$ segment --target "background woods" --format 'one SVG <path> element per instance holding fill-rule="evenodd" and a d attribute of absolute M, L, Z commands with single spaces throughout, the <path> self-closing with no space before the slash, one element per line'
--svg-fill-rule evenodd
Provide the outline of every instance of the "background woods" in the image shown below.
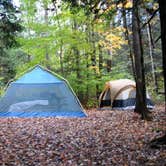
<path fill-rule="evenodd" d="M 51 0 L 25 0 L 17 1 L 14 6 L 11 0 L 0 0 L 0 47 L 1 51 L 0 60 L 0 75 L 1 93 L 5 85 L 8 81 L 36 64 L 40 64 L 65 77 L 69 81 L 81 102 L 86 107 L 97 106 L 97 100 L 106 81 L 123 78 L 136 79 L 137 84 L 141 87 L 142 101 L 137 102 L 145 103 L 144 95 L 146 90 L 152 94 L 156 102 L 163 100 L 164 86 L 163 81 L 161 45 L 160 40 L 161 36 L 160 27 L 159 7 L 157 2 L 152 0 L 140 1 L 132 1 L 128 0 L 116 1 L 101 0 L 89 1 L 65 0 L 61 1 Z M 137 80 L 139 71 L 143 73 L 138 77 L 142 77 L 141 86 Z M 140 51 L 141 63 L 138 67 L 138 63 L 139 53 Z M 136 48 L 137 45 L 141 48 Z"/>

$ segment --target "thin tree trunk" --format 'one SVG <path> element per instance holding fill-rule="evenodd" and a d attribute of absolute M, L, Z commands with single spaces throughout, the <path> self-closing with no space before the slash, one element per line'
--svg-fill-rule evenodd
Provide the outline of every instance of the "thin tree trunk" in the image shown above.
<path fill-rule="evenodd" d="M 93 21 L 91 24 L 91 40 L 93 48 L 92 47 L 93 50 L 92 51 L 91 60 L 92 66 L 96 66 L 96 52 L 95 39 L 94 28 Z"/>
<path fill-rule="evenodd" d="M 49 64 L 50 60 L 48 48 L 48 47 L 47 43 L 45 47 L 45 51 L 46 65 L 49 70 L 51 67 Z M 46 25 L 48 25 L 48 15 L 47 4 L 45 4 L 44 9 L 45 7 L 44 12 L 44 20 Z"/>
<path fill-rule="evenodd" d="M 155 66 L 153 58 L 153 50 L 151 37 L 150 32 L 150 25 L 148 22 L 147 27 L 147 33 L 148 37 L 149 49 L 149 54 L 151 61 L 152 76 L 153 80 L 154 89 L 156 92 L 157 94 L 157 88 L 158 90 L 157 86 L 157 82 L 155 72 Z"/>
<path fill-rule="evenodd" d="M 93 52 L 92 50 L 91 60 L 92 66 L 94 66 L 95 68 L 96 64 L 96 53 L 95 38 L 94 25 L 92 21 L 91 23 L 91 40 L 92 44 L 93 48 L 92 46 Z M 100 92 L 99 91 L 99 86 L 97 82 L 96 85 L 96 98 L 97 100 Z M 98 76 L 97 77 L 96 68 L 95 71 L 94 70 L 96 76 L 96 80 Z"/>
<path fill-rule="evenodd" d="M 30 33 L 30 21 L 27 13 L 27 19 L 26 17 L 28 26 L 27 32 L 28 30 L 28 36 L 30 37 L 31 36 Z M 28 52 L 27 61 L 30 62 L 31 60 L 31 55 L 29 53 L 29 49 L 28 47 Z M 31 3 L 29 1 L 28 1 L 28 3 Z M 28 5 L 29 5 L 29 4 L 28 4 Z"/>
<path fill-rule="evenodd" d="M 62 75 L 64 75 L 64 71 L 63 60 L 63 41 L 64 40 L 60 39 L 60 46 L 59 55 L 60 69 Z M 59 19 L 57 10 L 58 10 L 56 6 L 56 1 L 54 2 L 53 3 L 55 10 L 55 11 L 57 18 L 57 24 L 60 31 L 61 29 L 61 27 Z"/>
<path fill-rule="evenodd" d="M 80 60 L 81 56 L 80 58 L 80 53 L 77 47 L 73 46 L 75 47 L 72 48 L 74 53 L 75 59 L 76 71 L 77 85 L 81 85 L 82 81 L 82 78 L 80 66 Z M 78 88 L 77 91 L 78 98 L 82 101 L 83 101 L 83 94 L 81 88 Z M 72 27 L 75 32 L 78 28 L 78 25 L 75 19 L 73 21 L 73 27 Z"/>
<path fill-rule="evenodd" d="M 132 22 L 133 40 L 133 48 L 135 59 L 136 78 L 136 103 L 135 112 L 141 114 L 143 119 L 149 119 L 147 106 L 146 103 L 146 90 L 145 83 L 144 66 L 143 50 L 142 46 L 141 35 L 139 21 L 138 6 L 140 1 L 138 0 L 133 0 Z"/>
<path fill-rule="evenodd" d="M 76 75 L 77 81 L 76 79 L 77 85 L 81 85 L 82 83 L 82 79 L 80 65 L 80 54 L 77 48 L 73 48 L 75 56 L 76 60 L 75 58 L 76 62 L 75 61 L 76 65 Z M 80 101 L 83 101 L 83 95 L 82 90 L 83 89 L 79 88 L 77 90 L 78 99 L 79 97 Z"/>
<path fill-rule="evenodd" d="M 124 3 L 123 5 L 122 13 L 123 17 L 123 25 L 125 29 L 125 38 L 127 41 L 129 48 L 129 58 L 131 62 L 132 66 L 131 64 L 132 68 L 133 76 L 135 79 L 135 70 L 134 59 L 132 51 L 132 45 L 129 37 L 129 33 L 127 23 L 126 15 L 126 11 L 124 7 Z"/>
<path fill-rule="evenodd" d="M 90 76 L 89 67 L 91 66 L 91 62 L 90 58 L 91 60 L 91 55 L 85 51 L 86 63 L 86 71 L 87 69 L 86 78 L 87 83 L 86 86 L 86 103 L 87 103 L 91 93 L 90 94 L 90 90 L 91 86 L 90 88 L 88 81 L 89 82 Z M 91 33 L 90 28 L 91 30 L 90 25 L 90 20 L 87 21 L 89 22 L 85 25 L 87 26 L 86 31 L 87 35 L 85 36 L 87 36 L 86 40 L 89 45 L 91 44 L 91 39 L 92 41 L 91 37 Z"/>
<path fill-rule="evenodd" d="M 103 67 L 103 60 L 102 49 L 100 45 L 98 46 L 99 52 L 99 71 L 101 74 Z"/>
<path fill-rule="evenodd" d="M 99 44 L 98 46 L 99 56 L 99 64 L 98 62 L 99 73 L 97 73 L 97 80 L 99 81 L 100 80 L 102 76 L 103 62 L 102 48 Z M 100 94 L 99 83 L 97 83 L 96 86 L 96 95 L 98 101 Z"/>
<path fill-rule="evenodd" d="M 106 68 L 108 73 L 110 73 L 112 69 L 112 53 L 109 49 L 108 51 L 108 55 L 110 55 L 109 59 L 106 60 L 106 65 L 107 63 Z"/>
<path fill-rule="evenodd" d="M 31 55 L 29 53 L 27 56 L 27 62 L 30 62 L 31 60 Z"/>
<path fill-rule="evenodd" d="M 112 48 L 112 44 L 111 47 L 108 51 L 107 49 L 107 52 L 109 56 L 108 60 L 107 58 L 106 61 L 106 67 L 107 73 L 110 73 L 112 69 L 112 63 L 113 57 Z M 110 30 L 112 27 L 112 30 L 115 26 L 115 21 L 113 18 L 112 22 L 113 21 L 112 25 L 110 21 Z"/>
<path fill-rule="evenodd" d="M 59 58 L 60 64 L 61 73 L 63 76 L 64 72 L 63 61 L 63 43 L 61 39 L 60 49 L 59 56 L 60 60 Z"/>
<path fill-rule="evenodd" d="M 86 56 L 86 67 L 87 71 L 86 78 L 87 82 L 86 89 L 86 103 L 89 99 L 89 86 L 88 81 L 89 83 L 89 57 L 87 53 Z"/>

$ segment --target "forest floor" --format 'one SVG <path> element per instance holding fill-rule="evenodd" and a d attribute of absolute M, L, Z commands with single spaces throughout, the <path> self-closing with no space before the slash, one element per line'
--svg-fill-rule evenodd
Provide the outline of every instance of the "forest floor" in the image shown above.
<path fill-rule="evenodd" d="M 166 117 L 163 105 L 157 105 L 152 114 L 153 120 L 147 122 L 143 120 L 136 114 L 130 111 L 97 111 L 96 109 L 86 110 L 89 116 L 85 118 L 0 118 L 0 165 L 19 166 L 63 166 L 103 166 L 166 166 L 166 147 L 162 146 L 157 149 L 151 148 L 149 143 L 152 139 L 163 135 L 166 130 Z"/>

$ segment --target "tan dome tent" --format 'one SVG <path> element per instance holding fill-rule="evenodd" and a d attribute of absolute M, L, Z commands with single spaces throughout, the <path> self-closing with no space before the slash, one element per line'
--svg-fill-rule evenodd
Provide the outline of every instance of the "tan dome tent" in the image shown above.
<path fill-rule="evenodd" d="M 127 79 L 120 79 L 118 80 L 117 80 L 106 82 L 105 87 L 99 98 L 99 106 L 100 108 L 104 107 L 108 107 L 108 106 L 112 108 L 113 109 L 120 109 L 124 110 L 129 109 L 133 109 L 135 108 L 136 98 L 136 85 L 134 81 Z M 153 108 L 154 106 L 148 94 L 147 95 L 147 104 L 148 108 Z"/>

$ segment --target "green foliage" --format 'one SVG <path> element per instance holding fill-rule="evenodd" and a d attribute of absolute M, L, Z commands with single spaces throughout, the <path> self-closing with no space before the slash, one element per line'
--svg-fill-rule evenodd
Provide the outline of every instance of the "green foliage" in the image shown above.
<path fill-rule="evenodd" d="M 102 39 L 104 42 L 109 34 L 109 26 L 106 21 L 100 22 L 94 22 L 94 13 L 87 15 L 87 10 L 79 8 L 69 8 L 70 5 L 67 3 L 62 3 L 60 7 L 57 7 L 55 3 L 53 6 L 48 1 L 42 0 L 39 2 L 34 1 L 33 5 L 26 0 L 22 1 L 22 2 L 22 10 L 23 26 L 26 28 L 18 40 L 21 44 L 21 47 L 25 54 L 29 55 L 29 61 L 22 64 L 17 67 L 17 73 L 22 72 L 36 64 L 40 64 L 50 68 L 52 70 L 65 77 L 69 81 L 82 103 L 86 105 L 91 106 L 97 105 L 97 98 L 96 94 L 101 92 L 105 82 L 113 78 L 111 73 L 108 73 L 103 65 L 103 69 L 99 69 L 99 56 L 98 58 L 99 52 L 98 47 Z M 119 29 L 110 32 L 112 33 L 111 39 L 111 43 L 114 44 L 112 52 L 116 53 L 116 50 L 121 49 L 120 45 L 126 44 L 121 36 L 118 36 L 123 32 Z M 103 47 L 102 50 L 104 59 L 105 59 L 103 63 L 109 58 L 108 50 Z M 48 10 L 54 6 L 55 10 L 50 11 Z M 93 65 L 92 60 L 95 56 L 94 63 L 97 65 Z M 40 15 L 38 10 L 42 11 L 43 15 Z M 119 46 L 117 42 L 113 42 L 116 40 L 120 41 Z M 124 71 L 123 74 L 119 75 L 119 79 L 122 75 L 125 77 Z M 104 36 L 100 31 L 107 34 Z M 98 86 L 98 90 L 96 89 Z"/>
<path fill-rule="evenodd" d="M 128 69 L 125 67 L 127 67 L 125 63 L 124 62 L 120 62 L 119 64 L 118 62 L 116 66 L 112 68 L 112 71 L 110 75 L 111 76 L 111 80 L 122 79 L 127 79 L 125 78 L 129 79 L 133 79 L 133 76 L 130 74 L 129 73 Z"/>
<path fill-rule="evenodd" d="M 10 48 L 17 45 L 17 43 L 15 39 L 16 33 L 22 30 L 22 28 L 19 23 L 19 20 L 17 19 L 16 12 L 17 12 L 10 0 L 5 0 L 0 1 L 0 47 L 1 49 L 6 48 Z"/>
<path fill-rule="evenodd" d="M 10 59 L 12 63 L 9 63 L 14 73 L 5 79 L 7 80 L 15 75 L 15 71 L 18 76 L 29 68 L 37 64 L 40 64 L 65 77 L 69 82 L 84 106 L 88 107 L 97 106 L 98 104 L 98 98 L 104 86 L 105 82 L 112 80 L 126 78 L 133 79 L 131 67 L 131 61 L 129 57 L 129 48 L 124 37 L 125 29 L 120 25 L 115 25 L 110 28 L 110 22 L 112 26 L 117 19 L 117 9 L 115 5 L 108 5 L 106 9 L 100 10 L 100 1 L 97 0 L 92 2 L 85 1 L 81 4 L 86 7 L 84 9 L 75 2 L 77 1 L 63 1 L 60 4 L 54 3 L 56 1 L 46 0 L 39 0 L 41 1 L 33 0 L 32 1 L 26 0 L 21 0 L 21 11 L 22 25 L 24 29 L 20 36 L 16 40 L 21 46 L 20 50 L 11 50 L 6 61 Z M 159 49 L 155 48 L 155 54 L 161 53 Z M 0 76 L 0 83 L 4 77 Z M 103 1 L 103 5 L 107 2 Z M 160 66 L 162 62 L 158 62 Z M 156 70 L 160 70 L 159 66 Z"/>
<path fill-rule="evenodd" d="M 21 31 L 22 29 L 20 22 L 17 18 L 16 12 L 17 14 L 18 12 L 11 2 L 10 0 L 3 0 L 1 1 L 0 2 L 0 79 L 0 86 L 1 86 L 8 82 L 8 80 L 9 80 L 15 76 L 15 63 L 17 60 L 16 56 L 11 50 L 11 48 L 18 46 L 18 42 L 16 41 L 16 37 L 17 33 Z"/>

